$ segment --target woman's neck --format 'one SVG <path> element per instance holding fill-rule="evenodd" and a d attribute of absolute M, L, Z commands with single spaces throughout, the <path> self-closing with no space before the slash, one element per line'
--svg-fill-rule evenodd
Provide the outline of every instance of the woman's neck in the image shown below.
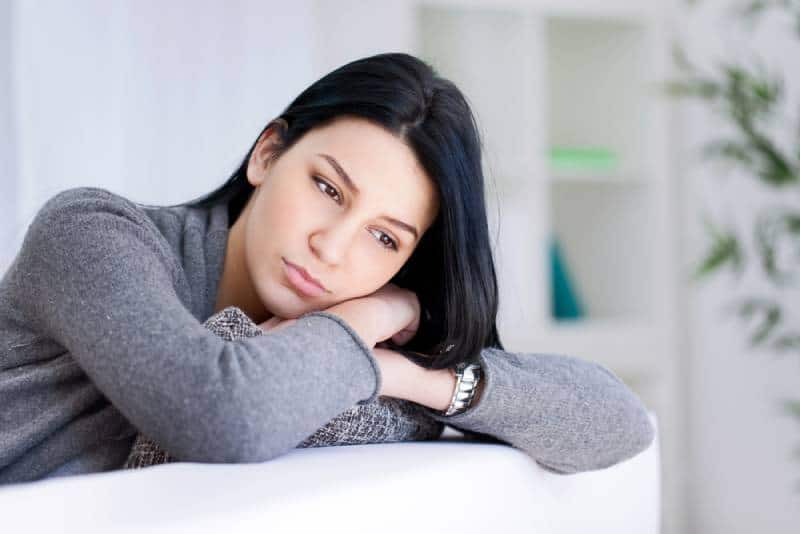
<path fill-rule="evenodd" d="M 230 229 L 227 242 L 223 270 L 217 293 L 214 314 L 229 306 L 234 306 L 240 309 L 258 325 L 273 316 L 266 309 L 258 297 L 254 288 L 245 263 L 244 245 L 245 226 L 249 206 L 247 205 Z"/>

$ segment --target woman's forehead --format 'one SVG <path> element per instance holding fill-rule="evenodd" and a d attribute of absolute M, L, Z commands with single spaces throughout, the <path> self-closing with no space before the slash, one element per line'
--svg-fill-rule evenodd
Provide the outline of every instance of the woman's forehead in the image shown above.
<path fill-rule="evenodd" d="M 432 221 L 438 209 L 438 195 L 436 186 L 420 164 L 411 148 L 395 135 L 381 127 L 363 119 L 353 119 L 348 117 L 339 119 L 325 126 L 313 129 L 303 137 L 303 157 L 312 161 L 315 166 L 328 172 L 355 197 L 365 197 L 388 206 L 394 206 L 395 210 L 415 219 L 411 224 L 418 226 L 422 232 Z"/>

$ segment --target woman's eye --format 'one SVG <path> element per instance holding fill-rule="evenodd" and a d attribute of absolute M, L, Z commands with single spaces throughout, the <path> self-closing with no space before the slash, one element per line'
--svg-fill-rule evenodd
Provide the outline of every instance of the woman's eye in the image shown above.
<path fill-rule="evenodd" d="M 339 195 L 338 191 L 332 186 L 325 181 L 317 177 L 311 177 L 320 187 L 318 187 L 323 193 L 332 198 L 338 203 L 341 201 L 341 197 Z M 328 193 L 328 189 L 334 192 L 338 200 Z"/>
<path fill-rule="evenodd" d="M 333 199 L 338 203 L 342 202 L 337 189 L 319 177 L 313 176 L 312 178 L 316 183 L 320 191 L 330 197 L 334 198 L 329 192 L 330 189 L 340 200 Z M 384 232 L 378 231 L 381 236 L 377 239 L 385 248 L 393 250 L 398 250 L 397 242 Z"/>
<path fill-rule="evenodd" d="M 377 231 L 382 236 L 378 239 L 387 249 L 397 250 L 397 245 L 395 241 L 387 234 L 383 232 Z M 386 239 L 386 241 L 383 240 L 384 236 Z"/>

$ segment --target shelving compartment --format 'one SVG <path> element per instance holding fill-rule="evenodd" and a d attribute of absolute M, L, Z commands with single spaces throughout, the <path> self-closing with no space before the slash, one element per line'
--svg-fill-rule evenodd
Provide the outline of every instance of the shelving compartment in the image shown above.
<path fill-rule="evenodd" d="M 550 175 L 557 177 L 583 177 L 615 180 L 623 177 L 640 176 L 645 163 L 644 159 L 646 47 L 644 28 L 635 21 L 603 19 L 547 17 L 544 26 L 546 37 L 546 70 L 545 77 L 547 90 L 546 123 L 548 131 L 546 153 Z"/>
<path fill-rule="evenodd" d="M 545 152 L 549 220 L 548 251 L 546 260 L 550 266 L 551 316 L 554 328 L 563 323 L 603 319 L 628 324 L 646 323 L 652 314 L 652 200 L 652 181 L 648 175 L 646 124 L 645 115 L 647 92 L 645 59 L 647 54 L 644 28 L 635 20 L 547 16 L 545 20 L 546 139 Z"/>

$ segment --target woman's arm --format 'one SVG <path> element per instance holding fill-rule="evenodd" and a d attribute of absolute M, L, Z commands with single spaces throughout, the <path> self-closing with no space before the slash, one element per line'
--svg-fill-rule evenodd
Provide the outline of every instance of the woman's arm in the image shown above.
<path fill-rule="evenodd" d="M 376 347 L 373 352 L 381 369 L 382 381 L 381 394 L 418 402 L 434 418 L 483 439 L 505 442 L 523 450 L 548 470 L 560 473 L 570 473 L 605 468 L 636 455 L 652 443 L 655 433 L 643 403 L 623 382 L 607 369 L 596 363 L 565 355 L 508 352 L 495 348 L 484 348 L 480 357 L 483 375 L 476 398 L 466 412 L 451 416 L 444 416 L 436 412 L 448 406 L 456 382 L 450 370 L 427 370 L 415 364 L 400 353 Z M 341 317 L 355 328 L 370 347 L 387 336 L 378 333 L 394 308 L 379 299 L 359 299 L 342 303 L 326 310 Z"/>
<path fill-rule="evenodd" d="M 423 405 L 426 412 L 437 420 L 469 432 L 489 436 L 521 449 L 549 471 L 560 473 L 574 473 L 605 468 L 632 457 L 649 447 L 654 438 L 654 429 L 648 417 L 646 408 L 638 397 L 610 371 L 596 363 L 564 355 L 509 352 L 494 348 L 485 348 L 480 357 L 483 374 L 477 396 L 468 410 L 459 415 L 443 416 L 431 410 L 445 409 L 456 384 L 450 370 L 431 371 L 418 366 L 399 353 L 386 349 L 373 349 L 381 367 L 385 394 L 413 401 Z"/>
<path fill-rule="evenodd" d="M 74 188 L 58 194 L 45 203 L 29 227 L 19 253 L 3 279 L 10 305 L 28 326 L 64 347 L 98 388 L 133 425 L 180 460 L 204 462 L 254 462 L 268 460 L 290 450 L 337 415 L 358 404 L 376 399 L 380 388 L 379 367 L 370 350 L 351 327 L 334 315 L 316 312 L 304 315 L 277 333 L 226 342 L 202 326 L 183 302 L 192 297 L 179 263 L 156 226 L 130 202 L 107 191 L 94 188 Z"/>

